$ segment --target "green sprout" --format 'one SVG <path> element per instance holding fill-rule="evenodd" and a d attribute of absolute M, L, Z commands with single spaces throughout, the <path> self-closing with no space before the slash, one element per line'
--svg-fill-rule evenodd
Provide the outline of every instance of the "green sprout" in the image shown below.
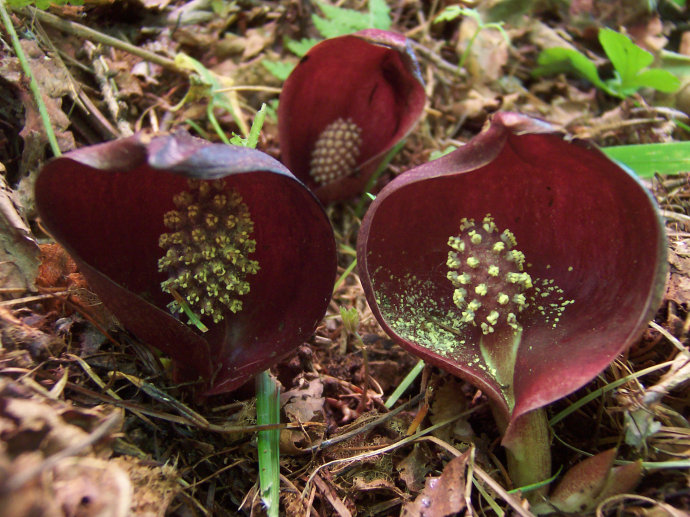
<path fill-rule="evenodd" d="M 630 97 L 641 88 L 650 88 L 666 93 L 675 92 L 680 86 L 680 80 L 667 70 L 650 67 L 654 60 L 654 56 L 634 43 L 625 35 L 605 27 L 598 32 L 599 42 L 614 68 L 613 78 L 601 80 L 595 63 L 577 50 L 560 47 L 556 47 L 543 50 L 538 58 L 538 67 L 532 72 L 536 77 L 565 72 L 573 72 L 592 83 L 598 88 L 611 96 L 622 98 Z"/>

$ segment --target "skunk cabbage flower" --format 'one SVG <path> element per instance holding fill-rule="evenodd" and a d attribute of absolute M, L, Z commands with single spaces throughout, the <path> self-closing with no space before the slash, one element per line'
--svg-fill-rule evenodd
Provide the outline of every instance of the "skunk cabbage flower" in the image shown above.
<path fill-rule="evenodd" d="M 336 269 L 335 245 L 331 227 L 318 200 L 285 167 L 262 152 L 246 148 L 205 142 L 182 133 L 149 139 L 140 135 L 81 149 L 50 161 L 39 174 L 35 189 L 37 208 L 45 228 L 72 255 L 92 288 L 128 330 L 173 358 L 178 379 L 203 378 L 206 395 L 230 391 L 276 362 L 309 337 L 325 313 Z M 200 322 L 199 329 L 188 320 Z"/>
<path fill-rule="evenodd" d="M 548 453 L 548 429 L 542 414 L 540 423 L 519 418 L 573 392 L 594 378 L 637 338 L 655 312 L 663 294 L 666 270 L 666 245 L 663 224 L 653 200 L 637 179 L 587 143 L 565 141 L 547 125 L 517 114 L 498 113 L 489 128 L 461 148 L 441 158 L 408 171 L 387 185 L 373 202 L 362 223 L 358 244 L 358 264 L 366 298 L 383 329 L 407 350 L 481 388 L 491 398 L 498 421 L 505 431 L 503 445 L 524 441 L 526 434 L 541 433 Z"/>
<path fill-rule="evenodd" d="M 406 37 L 387 31 L 371 29 L 323 41 L 310 49 L 285 82 L 281 95 L 278 111 L 280 145 L 283 163 L 299 178 L 312 189 L 323 202 L 346 199 L 360 193 L 378 165 L 383 154 L 410 131 L 424 109 L 425 93 L 417 61 Z"/>

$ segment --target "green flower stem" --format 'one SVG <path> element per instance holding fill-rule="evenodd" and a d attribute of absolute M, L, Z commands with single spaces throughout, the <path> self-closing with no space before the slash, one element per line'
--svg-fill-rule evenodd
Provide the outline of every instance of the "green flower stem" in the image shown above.
<path fill-rule="evenodd" d="M 549 478 L 551 471 L 550 436 L 548 420 L 544 408 L 537 409 L 519 417 L 510 427 L 510 435 L 505 435 L 509 423 L 504 410 L 496 404 L 492 404 L 492 410 L 501 432 L 504 436 L 502 444 L 506 448 L 508 469 L 512 481 L 516 487 L 520 487 L 537 484 Z M 514 384 L 515 365 L 523 331 L 506 330 L 481 336 L 480 348 L 487 367 L 499 385 L 510 410 L 515 407 Z M 546 495 L 548 487 L 544 486 L 529 493 L 529 499 L 534 502 L 540 501 L 542 497 Z"/>
<path fill-rule="evenodd" d="M 279 489 L 280 485 L 279 448 L 280 429 L 272 429 L 258 432 L 257 444 L 259 471 L 260 494 L 268 517 L 279 517 Z M 279 424 L 279 390 L 269 371 L 264 371 L 256 377 L 256 401 L 257 425 Z"/>
<path fill-rule="evenodd" d="M 521 340 L 522 331 L 515 331 L 511 328 L 506 326 L 505 330 L 481 336 L 479 343 L 481 352 L 488 371 L 499 385 L 510 410 L 514 408 L 514 393 L 513 384 L 514 372 L 517 355 Z"/>
<path fill-rule="evenodd" d="M 18 37 L 8 13 L 5 0 L 0 0 L 0 15 L 6 30 L 10 36 L 14 50 L 21 65 L 23 72 L 30 80 L 30 88 L 34 97 L 53 155 L 57 157 L 61 155 L 61 151 L 58 144 L 50 119 L 37 82 L 32 72 L 22 48 Z"/>
<path fill-rule="evenodd" d="M 551 463 L 550 432 L 545 408 L 539 408 L 521 416 L 512 424 L 510 435 L 503 438 L 502 445 L 506 448 L 508 469 L 514 485 L 518 487 L 538 484 L 549 478 L 551 474 Z M 548 492 L 548 485 L 529 492 L 528 499 L 533 503 L 541 501 Z M 506 419 L 499 416 L 500 410 L 494 407 L 494 416 L 504 432 L 507 425 Z"/>

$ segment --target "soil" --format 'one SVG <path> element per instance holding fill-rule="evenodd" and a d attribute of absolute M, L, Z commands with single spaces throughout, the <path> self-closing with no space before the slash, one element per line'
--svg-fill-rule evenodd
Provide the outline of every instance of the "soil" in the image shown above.
<path fill-rule="evenodd" d="M 0 62 L 0 170 L 4 172 L 0 201 L 2 243 L 0 270 L 0 516 L 75 515 L 264 515 L 259 492 L 254 382 L 234 392 L 202 400 L 195 396 L 194 385 L 175 383 L 168 360 L 124 330 L 94 294 L 68 254 L 43 231 L 33 203 L 33 182 L 42 165 L 53 156 L 27 80 L 4 29 Z M 355 268 L 336 286 L 328 311 L 312 337 L 270 370 L 281 387 L 280 515 L 532 515 L 526 494 L 513 493 L 499 431 L 482 391 L 438 369 L 426 367 L 390 411 L 384 404 L 418 361 L 383 332 L 368 306 Z M 280 159 L 275 107 L 282 82 L 261 61 L 292 65 L 299 61 L 287 41 L 321 37 L 312 20 L 319 4 L 301 0 L 251 1 L 101 0 L 48 8 L 58 23 L 28 8 L 12 8 L 11 16 L 62 153 L 139 132 L 165 132 L 181 127 L 210 140 L 219 141 L 206 109 L 218 84 L 238 87 L 232 92 L 240 108 L 240 123 L 221 107 L 214 112 L 225 135 L 241 132 L 264 102 L 269 108 L 257 148 Z M 419 60 L 428 98 L 426 111 L 380 178 L 381 184 L 476 136 L 496 111 L 515 111 L 548 121 L 571 137 L 586 138 L 600 146 L 687 141 L 689 134 L 687 67 L 677 92 L 664 94 L 645 88 L 625 98 L 612 97 L 575 74 L 532 75 L 540 50 L 555 46 L 576 48 L 594 60 L 604 76 L 613 72 L 596 38 L 602 25 L 620 30 L 657 57 L 669 50 L 690 56 L 689 12 L 685 2 L 628 0 L 514 1 L 467 2 L 484 21 L 502 22 L 502 32 L 491 26 L 480 29 L 471 14 L 435 24 L 434 19 L 450 1 L 389 0 L 391 29 L 409 36 Z M 644 476 L 618 496 L 596 499 L 601 515 L 689 516 L 690 370 L 687 364 L 690 321 L 690 170 L 643 179 L 657 200 L 666 222 L 670 271 L 663 301 L 653 321 L 635 343 L 589 384 L 547 408 L 548 417 L 568 413 L 551 427 L 553 465 L 561 474 L 585 458 L 615 447 L 618 463 L 642 461 Z M 356 199 L 327 206 L 338 246 L 338 275 L 344 274 L 354 259 L 359 218 Z M 220 82 L 208 87 L 174 65 L 179 52 L 198 60 Z M 111 47 L 101 37 L 58 22 L 71 21 L 160 57 L 157 63 L 125 46 Z M 357 335 L 343 325 L 341 309 L 355 309 L 359 317 Z M 337 5 L 365 14 L 367 2 L 348 0 Z M 426 435 L 409 436 L 451 417 L 456 420 Z"/>

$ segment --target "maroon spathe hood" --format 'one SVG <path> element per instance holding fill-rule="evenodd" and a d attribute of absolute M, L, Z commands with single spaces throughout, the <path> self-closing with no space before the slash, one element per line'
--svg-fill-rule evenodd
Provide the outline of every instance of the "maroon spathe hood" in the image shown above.
<path fill-rule="evenodd" d="M 315 46 L 305 55 L 284 84 L 278 109 L 279 133 L 282 160 L 290 170 L 316 192 L 317 196 L 324 202 L 350 198 L 360 193 L 378 164 L 379 158 L 410 131 L 424 108 L 425 94 L 418 64 L 406 38 L 396 33 L 373 29 L 323 41 Z M 310 174 L 310 163 L 316 142 L 326 127 L 337 119 L 350 120 L 361 129 L 361 146 L 357 161 L 357 171 L 353 175 L 325 185 L 317 184 Z"/>
<path fill-rule="evenodd" d="M 585 142 L 568 142 L 543 123 L 513 113 L 497 113 L 489 128 L 463 147 L 439 159 L 406 172 L 383 189 L 364 218 L 358 242 L 358 261 L 361 280 L 369 303 L 380 324 L 396 341 L 416 355 L 479 386 L 501 406 L 511 420 L 575 391 L 601 372 L 618 354 L 635 341 L 660 303 L 666 276 L 666 243 L 662 221 L 653 200 L 637 179 Z M 465 329 L 464 344 L 434 330 L 434 315 L 453 311 L 453 287 L 447 278 L 448 237 L 456 235 L 462 217 L 480 220 L 490 213 L 499 228 L 512 230 L 533 279 L 549 279 L 562 289 L 565 300 L 572 300 L 555 324 L 534 310 L 521 314 L 524 328 L 514 370 L 514 407 L 512 411 L 479 350 L 480 329 Z"/>
<path fill-rule="evenodd" d="M 36 201 L 41 220 L 52 236 L 66 248 L 78 264 L 93 289 L 124 325 L 143 341 L 160 349 L 174 360 L 180 379 L 204 378 L 207 394 L 231 391 L 258 372 L 270 367 L 309 337 L 325 313 L 335 275 L 335 243 L 329 222 L 316 198 L 279 162 L 256 150 L 206 142 L 182 133 L 149 139 L 141 135 L 81 149 L 48 162 L 36 181 Z M 210 330 L 205 334 L 173 317 L 166 307 L 172 296 L 160 289 L 166 275 L 157 271 L 157 263 L 163 252 L 159 246 L 159 236 L 167 230 L 162 220 L 165 213 L 175 208 L 172 197 L 187 188 L 189 178 L 223 181 L 220 188 L 239 192 L 253 219 L 256 249 L 251 257 L 259 262 L 260 270 L 250 279 L 251 291 L 242 297 L 244 309 L 234 314 L 229 312 L 220 323 L 203 320 Z"/>

